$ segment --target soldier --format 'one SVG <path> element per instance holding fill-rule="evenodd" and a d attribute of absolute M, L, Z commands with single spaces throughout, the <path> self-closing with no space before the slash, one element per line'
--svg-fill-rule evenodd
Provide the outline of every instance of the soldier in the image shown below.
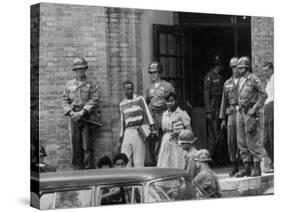
<path fill-rule="evenodd" d="M 99 113 L 97 110 L 99 97 L 98 94 L 98 89 L 96 85 L 92 80 L 88 79 L 86 75 L 86 71 L 88 68 L 87 62 L 82 58 L 77 58 L 73 60 L 73 70 L 76 76 L 75 79 L 71 80 L 67 82 L 65 88 L 62 98 L 62 103 L 64 111 L 64 115 L 69 117 L 69 122 L 70 140 L 72 144 L 72 153 L 73 151 L 72 164 L 74 169 L 87 169 L 94 168 L 94 159 L 92 145 L 91 129 L 90 125 L 88 121 L 93 120 L 100 118 Z"/>
<path fill-rule="evenodd" d="M 181 145 L 182 149 L 186 152 L 185 159 L 184 169 L 186 170 L 187 174 L 191 180 L 193 180 L 196 174 L 196 170 L 195 157 L 198 151 L 194 145 L 194 143 L 197 139 L 194 135 L 191 129 L 184 129 L 186 130 L 182 130 L 178 138 L 178 144 Z"/>
<path fill-rule="evenodd" d="M 215 146 L 218 135 L 219 127 L 219 113 L 221 101 L 223 86 L 223 79 L 219 73 L 220 71 L 221 73 L 222 68 L 219 56 L 215 56 L 214 59 L 213 63 L 214 65 L 209 72 L 205 75 L 204 80 L 204 98 L 206 114 L 207 122 L 207 130 L 208 144 L 208 148 L 212 156 L 215 152 Z"/>
<path fill-rule="evenodd" d="M 228 175 L 232 176 L 239 171 L 239 160 L 237 148 L 237 140 L 236 125 L 236 121 L 238 101 L 238 96 L 237 89 L 239 78 L 239 74 L 237 65 L 238 61 L 238 57 L 233 57 L 230 61 L 229 66 L 232 71 L 232 77 L 227 80 L 224 84 L 222 100 L 220 110 L 220 119 L 222 119 L 221 125 L 221 129 L 226 128 L 226 122 L 227 124 L 227 131 L 228 151 L 230 160 L 233 164 L 233 166 L 230 171 Z"/>
<path fill-rule="evenodd" d="M 244 169 L 234 175 L 237 177 L 250 176 L 252 177 L 261 175 L 261 171 L 260 162 L 262 158 L 262 147 L 259 139 L 258 138 L 258 132 L 257 128 L 258 120 L 258 109 L 262 107 L 267 97 L 266 92 L 261 83 L 258 77 L 250 72 L 251 66 L 251 62 L 249 58 L 244 56 L 238 60 L 238 66 L 240 77 L 238 87 L 238 95 L 239 111 L 237 114 L 237 133 L 238 145 L 240 152 L 241 158 L 244 164 Z M 255 166 L 251 167 L 251 163 L 252 159 L 254 161 L 254 165 Z"/>
<path fill-rule="evenodd" d="M 204 192 L 207 196 L 209 198 L 217 198 L 221 197 L 221 192 L 220 187 L 216 173 L 210 168 L 209 164 L 212 160 L 209 151 L 205 149 L 202 149 L 198 151 L 197 152 L 194 159 L 196 164 L 197 173 L 195 177 L 192 182 L 194 184 L 199 186 Z"/>
<path fill-rule="evenodd" d="M 175 93 L 175 91 L 173 85 L 166 81 L 162 79 L 161 78 L 161 73 L 163 72 L 163 68 L 161 64 L 158 62 L 152 62 L 149 67 L 148 71 L 151 76 L 152 83 L 148 88 L 146 91 L 146 101 L 148 105 L 153 117 L 155 121 L 155 123 L 160 139 L 160 140 L 155 142 L 151 142 L 150 145 L 149 152 L 150 150 L 150 156 L 152 160 L 152 165 L 156 165 L 156 163 L 161 143 L 162 131 L 161 126 L 162 116 L 163 114 L 167 109 L 165 98 L 171 93 Z"/>
<path fill-rule="evenodd" d="M 119 145 L 119 150 L 121 146 L 121 153 L 125 153 L 129 160 L 128 166 L 130 167 L 134 166 L 135 167 L 143 167 L 145 159 L 145 144 L 142 138 L 139 134 L 137 128 L 147 121 L 150 126 L 151 130 L 154 130 L 154 122 L 151 114 L 146 103 L 144 98 L 141 96 L 136 96 L 134 93 L 134 86 L 131 81 L 127 81 L 123 83 L 124 88 L 126 97 L 120 104 L 120 115 L 121 125 Z"/>

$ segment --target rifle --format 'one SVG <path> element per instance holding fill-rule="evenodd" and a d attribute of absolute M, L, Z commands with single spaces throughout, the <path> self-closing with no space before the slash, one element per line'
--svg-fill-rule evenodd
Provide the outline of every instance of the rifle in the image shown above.
<path fill-rule="evenodd" d="M 87 123 L 99 126 L 100 127 L 104 126 L 103 125 L 103 123 L 95 120 L 96 121 L 85 119 L 86 118 L 81 118 L 81 120 Z"/>

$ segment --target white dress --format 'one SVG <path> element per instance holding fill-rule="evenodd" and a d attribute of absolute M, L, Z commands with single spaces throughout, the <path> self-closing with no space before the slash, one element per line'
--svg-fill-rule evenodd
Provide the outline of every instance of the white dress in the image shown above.
<path fill-rule="evenodd" d="M 170 135 L 174 132 L 176 131 L 180 132 L 180 130 L 188 128 L 192 129 L 191 128 L 190 123 L 191 119 L 190 118 L 186 112 L 177 107 L 177 108 L 173 113 L 168 110 L 163 113 L 162 122 L 162 128 L 164 132 L 162 139 L 157 165 L 157 167 L 170 168 L 177 168 L 184 169 L 185 165 L 185 153 L 182 148 L 178 143 L 176 139 L 170 139 Z"/>

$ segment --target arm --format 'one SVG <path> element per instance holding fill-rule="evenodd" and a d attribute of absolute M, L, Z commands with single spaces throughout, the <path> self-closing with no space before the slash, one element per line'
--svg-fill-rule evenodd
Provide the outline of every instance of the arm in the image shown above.
<path fill-rule="evenodd" d="M 256 111 L 261 107 L 262 107 L 267 97 L 267 94 L 265 89 L 262 85 L 260 80 L 258 79 L 260 78 L 256 78 L 255 80 L 255 84 L 254 84 L 256 89 L 258 92 L 258 97 L 257 101 L 254 105 L 252 109 L 255 111 Z"/>
<path fill-rule="evenodd" d="M 64 111 L 64 115 L 67 115 L 65 116 L 69 115 L 69 114 L 72 110 L 72 109 L 69 96 L 69 90 L 67 89 L 67 85 L 66 83 L 65 89 L 62 96 L 62 106 Z"/>
<path fill-rule="evenodd" d="M 212 112 L 211 109 L 210 96 L 211 92 L 210 94 L 211 83 L 212 85 L 211 77 L 207 74 L 204 79 L 204 101 L 205 105 L 206 113 L 210 113 Z"/>
<path fill-rule="evenodd" d="M 123 138 L 124 134 L 125 126 L 125 122 L 123 113 L 121 105 L 120 106 L 119 108 L 120 112 L 120 138 Z"/>
<path fill-rule="evenodd" d="M 98 89 L 96 85 L 91 85 L 89 92 L 89 98 L 88 102 L 84 105 L 83 110 L 87 112 L 88 113 L 90 113 L 92 109 L 98 106 L 99 100 Z"/>
<path fill-rule="evenodd" d="M 219 118 L 221 119 L 225 119 L 226 113 L 226 108 L 228 107 L 227 94 L 226 89 L 226 85 L 224 84 L 222 99 L 221 101 L 220 112 Z"/>

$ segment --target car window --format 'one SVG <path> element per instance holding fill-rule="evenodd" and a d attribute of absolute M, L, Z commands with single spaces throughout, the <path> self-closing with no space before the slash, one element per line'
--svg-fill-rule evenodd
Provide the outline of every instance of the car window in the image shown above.
<path fill-rule="evenodd" d="M 173 178 L 165 179 L 153 182 L 149 184 L 148 193 L 148 201 L 151 202 L 171 201 L 184 200 L 191 199 L 193 196 L 193 191 L 191 183 L 185 178 L 183 177 L 175 177 Z"/>
<path fill-rule="evenodd" d="M 91 191 L 90 189 L 87 189 L 83 190 L 76 190 L 70 191 L 56 192 L 55 195 L 55 208 L 66 208 L 85 207 L 90 206 L 91 202 Z"/>
<path fill-rule="evenodd" d="M 142 201 L 142 186 L 140 185 L 130 185 L 122 186 L 124 185 L 119 185 L 117 186 L 104 186 L 99 188 L 98 191 L 97 197 L 98 197 L 97 205 L 103 205 L 122 204 L 128 204 L 141 203 Z"/>

